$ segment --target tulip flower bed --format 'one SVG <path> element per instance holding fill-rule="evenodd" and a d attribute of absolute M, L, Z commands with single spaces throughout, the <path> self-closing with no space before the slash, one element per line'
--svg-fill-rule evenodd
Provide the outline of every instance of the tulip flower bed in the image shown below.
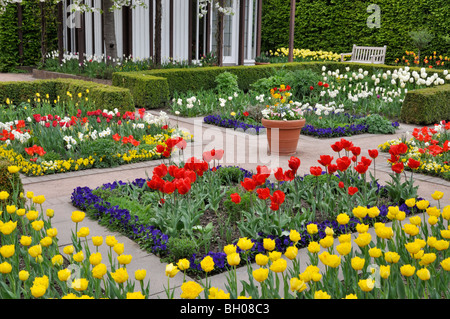
<path fill-rule="evenodd" d="M 131 282 L 127 268 L 133 256 L 125 254 L 126 250 L 123 243 L 119 243 L 114 236 L 103 237 L 99 236 L 91 237 L 96 251 L 90 251 L 87 240 L 91 230 L 87 227 L 83 227 L 82 223 L 85 217 L 85 213 L 80 211 L 73 211 L 71 218 L 74 223 L 72 231 L 72 244 L 64 247 L 61 252 L 58 245 L 58 230 L 52 222 L 55 212 L 52 208 L 44 210 L 42 205 L 46 200 L 43 195 L 36 195 L 32 192 L 18 193 L 18 184 L 13 182 L 20 179 L 18 166 L 11 166 L 7 168 L 14 177 L 10 179 L 13 192 L 0 191 L 0 204 L 2 212 L 0 219 L 0 299 L 98 299 L 102 298 L 111 299 L 139 299 L 148 298 L 149 284 L 144 282 L 146 275 L 146 269 L 139 269 L 135 271 L 134 276 L 140 283 L 139 289 Z M 109 246 L 108 256 L 104 256 L 98 251 L 101 245 Z"/>
<path fill-rule="evenodd" d="M 174 145 L 167 147 L 167 141 L 175 139 L 179 142 L 178 146 L 185 147 L 185 142 L 193 137 L 167 126 L 168 118 L 164 111 L 158 116 L 146 114 L 144 109 L 139 110 L 139 115 L 128 111 L 122 114 L 116 110 L 112 111 L 103 110 L 86 111 L 88 99 L 67 104 L 56 101 L 53 105 L 47 100 L 40 101 L 40 94 L 36 93 L 37 97 L 34 102 L 27 102 L 16 105 L 7 100 L 7 107 L 0 116 L 0 138 L 2 142 L 0 146 L 0 157 L 8 159 L 17 165 L 24 175 L 35 176 L 94 168 L 110 167 L 133 162 L 157 159 L 169 155 Z"/>
<path fill-rule="evenodd" d="M 353 72 L 347 67 L 344 72 L 328 70 L 324 65 L 320 74 L 309 71 L 305 75 L 307 79 L 299 84 L 292 83 L 296 78 L 295 71 L 280 71 L 267 78 L 261 79 L 251 85 L 249 91 L 245 93 L 230 84 L 225 91 L 219 81 L 216 89 L 207 91 L 189 92 L 175 95 L 170 106 L 171 112 L 183 117 L 205 116 L 204 122 L 234 129 L 245 130 L 258 134 L 262 127 L 261 119 L 268 106 L 279 102 L 277 95 L 288 93 L 292 103 L 290 108 L 303 114 L 307 124 L 303 130 L 304 134 L 322 137 L 341 137 L 364 133 L 381 134 L 392 134 L 399 125 L 396 121 L 400 116 L 403 101 L 408 90 L 417 89 L 445 84 L 450 78 L 448 72 L 444 71 L 441 78 L 437 73 L 429 76 L 423 68 L 420 72 L 412 71 L 407 67 L 385 72 L 375 70 L 372 74 L 361 69 L 357 72 Z"/>
<path fill-rule="evenodd" d="M 450 232 L 449 226 L 450 207 L 431 206 L 426 200 L 408 198 L 403 206 L 410 214 L 420 213 L 424 215 L 411 215 L 408 223 L 400 224 L 406 217 L 406 212 L 397 206 L 388 206 L 384 220 L 393 222 L 389 225 L 379 219 L 380 214 L 370 208 L 359 206 L 354 208 L 351 214 L 341 213 L 320 231 L 317 223 L 308 223 L 303 231 L 287 228 L 284 244 L 280 246 L 279 238 L 267 236 L 257 242 L 244 236 L 223 247 L 222 260 L 211 254 L 203 256 L 197 265 L 184 258 L 167 265 L 165 271 L 168 281 L 165 287 L 168 298 L 199 299 L 251 298 L 256 299 L 337 299 L 346 298 L 389 299 L 448 298 L 450 259 L 448 255 Z M 88 247 L 89 228 L 82 225 L 87 213 L 76 210 L 72 212 L 71 219 L 74 224 L 71 238 L 72 244 L 64 247 L 61 254 L 58 247 L 58 229 L 51 223 L 55 213 L 52 209 L 43 210 L 44 196 L 26 192 L 26 196 L 17 194 L 17 187 L 13 186 L 13 192 L 0 191 L 0 201 L 3 212 L 0 222 L 0 298 L 5 299 L 55 298 L 68 299 L 148 299 L 150 282 L 146 280 L 147 270 L 139 269 L 134 272 L 134 277 L 139 283 L 139 288 L 131 281 L 127 266 L 134 256 L 126 254 L 126 247 L 113 236 L 91 236 L 94 251 Z M 197 281 L 183 281 L 180 296 L 175 296 L 169 280 L 181 272 L 185 273 L 196 266 L 205 276 Z M 220 266 L 226 271 L 227 284 L 225 290 L 212 286 L 208 277 Z M 298 250 L 306 240 L 308 267 L 301 271 L 298 256 Z M 237 284 L 236 268 L 240 265 L 247 267 L 248 278 L 240 278 L 241 289 Z M 107 245 L 109 250 L 107 258 L 98 251 L 101 245 Z M 270 197 L 274 207 L 282 197 L 274 194 Z M 7 169 L 18 178 L 18 167 L 12 166 Z M 152 181 L 141 180 L 132 185 L 142 187 Z M 375 239 L 368 231 L 370 224 L 375 228 Z M 352 236 L 350 222 L 355 222 L 356 233 Z M 432 197 L 442 198 L 443 194 L 436 191 Z M 204 171 L 203 165 L 200 161 L 197 172 Z M 291 158 L 291 164 L 294 168 L 298 162 Z M 334 244 L 335 235 L 340 243 Z M 249 184 L 248 180 L 244 180 L 244 186 Z M 184 189 L 179 183 L 177 189 Z"/>
<path fill-rule="evenodd" d="M 450 181 L 450 124 L 443 121 L 432 128 L 427 127 L 419 128 L 415 128 L 412 133 L 412 137 L 408 139 L 402 138 L 388 141 L 378 146 L 381 151 L 388 152 L 391 156 L 388 162 L 392 165 L 392 169 L 400 172 L 404 169 L 421 173 L 440 177 Z"/>
<path fill-rule="evenodd" d="M 293 156 L 289 162 L 289 169 L 278 168 L 273 173 L 265 166 L 258 166 L 256 174 L 237 167 L 216 166 L 223 153 L 219 150 L 205 152 L 202 160 L 191 158 L 181 165 L 161 164 L 155 168 L 151 177 L 147 179 L 139 179 L 129 183 L 118 181 L 106 184 L 94 190 L 87 187 L 78 187 L 72 194 L 73 205 L 87 212 L 89 216 L 137 241 L 144 248 L 172 262 L 178 259 L 188 259 L 194 274 L 201 274 L 200 260 L 206 256 L 211 256 L 216 264 L 215 271 L 223 271 L 226 267 L 226 256 L 222 249 L 229 243 L 233 243 L 240 237 L 251 238 L 255 245 L 247 257 L 251 260 L 264 249 L 264 238 L 274 239 L 278 250 L 282 251 L 292 244 L 288 234 L 290 229 L 297 229 L 303 238 L 298 242 L 299 247 L 307 247 L 312 240 L 319 240 L 325 237 L 325 228 L 331 228 L 337 235 L 358 229 L 362 221 L 368 226 L 373 226 L 375 222 L 386 222 L 390 220 L 389 210 L 396 209 L 399 219 L 411 214 L 410 208 L 405 204 L 405 200 L 416 196 L 416 189 L 411 178 L 401 182 L 400 174 L 393 173 L 391 184 L 382 186 L 377 183 L 375 166 L 378 150 L 370 150 L 368 157 L 361 155 L 361 150 L 350 141 L 342 139 L 330 146 L 338 155 L 334 164 L 334 156 L 322 155 L 318 161 L 320 165 L 311 167 L 309 175 L 297 176 L 300 160 Z M 334 221 L 343 212 L 352 212 L 345 226 Z M 312 237 L 307 234 L 312 227 L 317 230 Z"/>

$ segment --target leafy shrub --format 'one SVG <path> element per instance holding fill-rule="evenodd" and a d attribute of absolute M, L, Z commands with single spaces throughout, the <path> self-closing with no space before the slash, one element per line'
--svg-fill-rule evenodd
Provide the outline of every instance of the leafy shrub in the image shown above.
<path fill-rule="evenodd" d="M 223 204 L 226 212 L 227 212 L 229 218 L 231 223 L 238 221 L 241 217 L 242 211 L 249 211 L 252 199 L 254 201 L 258 200 L 255 194 L 251 192 L 246 192 L 241 194 L 237 188 L 231 188 L 226 192 L 225 199 Z M 241 203 L 237 204 L 231 201 L 230 195 L 234 193 L 239 193 L 241 198 Z M 251 200 L 251 196 L 253 197 Z"/>
<path fill-rule="evenodd" d="M 311 93 L 310 86 L 315 86 L 318 82 L 322 80 L 322 76 L 314 71 L 307 69 L 302 70 L 298 70 L 292 71 L 286 74 L 285 79 L 285 85 L 291 86 L 291 91 L 290 91 L 295 99 L 300 100 L 304 98 L 304 97 L 308 97 Z"/>
<path fill-rule="evenodd" d="M 228 167 L 221 167 L 216 173 L 221 181 L 221 185 L 229 185 L 236 184 L 243 180 L 244 174 L 244 173 L 239 167 L 235 167 L 232 166 Z"/>
<path fill-rule="evenodd" d="M 260 94 L 268 94 L 269 90 L 282 84 L 285 84 L 285 80 L 287 72 L 286 70 L 281 70 L 274 72 L 276 73 L 268 77 L 262 78 L 256 81 L 249 86 L 251 90 Z"/>
<path fill-rule="evenodd" d="M 195 240 L 185 237 L 179 237 L 181 238 L 174 237 L 170 237 L 167 243 L 167 248 L 173 256 L 173 259 L 176 260 L 184 258 L 188 258 L 188 259 L 195 253 L 197 249 L 197 245 Z"/>
<path fill-rule="evenodd" d="M 216 88 L 216 90 L 218 94 L 230 95 L 239 90 L 238 84 L 237 77 L 236 75 L 229 72 L 224 72 L 220 74 L 215 78 Z"/>
<path fill-rule="evenodd" d="M 366 124 L 368 127 L 368 133 L 373 134 L 391 134 L 395 133 L 395 129 L 392 125 L 392 122 L 380 115 L 376 114 L 372 114 L 365 117 L 357 120 L 356 123 L 359 124 Z"/>

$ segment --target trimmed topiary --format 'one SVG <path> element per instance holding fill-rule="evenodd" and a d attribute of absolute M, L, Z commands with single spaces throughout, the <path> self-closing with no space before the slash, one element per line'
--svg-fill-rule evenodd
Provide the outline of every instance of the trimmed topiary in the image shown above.
<path fill-rule="evenodd" d="M 423 89 L 408 91 L 402 106 L 401 115 L 401 120 L 406 123 L 425 125 L 436 124 L 443 120 L 450 121 L 450 84 L 446 84 L 441 86 Z"/>

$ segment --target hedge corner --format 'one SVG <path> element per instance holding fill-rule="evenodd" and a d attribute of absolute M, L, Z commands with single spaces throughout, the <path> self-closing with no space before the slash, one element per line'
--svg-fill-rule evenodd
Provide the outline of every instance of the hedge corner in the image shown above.
<path fill-rule="evenodd" d="M 400 118 L 404 123 L 426 125 L 436 124 L 443 120 L 448 121 L 450 120 L 450 84 L 446 84 L 441 86 L 408 91 L 402 106 Z"/>
<path fill-rule="evenodd" d="M 113 74 L 112 84 L 116 87 L 120 87 L 128 89 L 131 93 L 136 107 L 150 109 L 162 107 L 166 106 L 169 100 L 169 86 L 166 78 L 154 76 L 138 72 L 117 72 Z"/>

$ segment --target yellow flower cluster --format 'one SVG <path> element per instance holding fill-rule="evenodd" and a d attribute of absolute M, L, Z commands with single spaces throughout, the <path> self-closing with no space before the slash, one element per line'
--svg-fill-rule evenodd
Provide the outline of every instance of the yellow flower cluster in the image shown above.
<path fill-rule="evenodd" d="M 5 144 L 0 146 L 0 158 L 4 158 L 8 159 L 18 167 L 23 174 L 30 176 L 40 176 L 48 174 L 59 173 L 71 171 L 74 171 L 91 168 L 95 161 L 91 155 L 87 158 L 70 159 L 66 160 L 44 161 L 40 163 L 34 163 L 27 160 L 21 155 L 16 153 L 13 149 L 7 149 Z"/>
<path fill-rule="evenodd" d="M 262 243 L 266 253 L 258 253 L 255 257 L 256 268 L 247 261 L 248 273 L 262 288 L 246 288 L 249 298 L 302 298 L 325 299 L 336 298 L 353 299 L 365 297 L 370 293 L 370 298 L 396 298 L 388 295 L 390 283 L 388 279 L 400 276 L 409 280 L 405 290 L 405 298 L 421 298 L 429 292 L 422 289 L 424 283 L 443 293 L 439 279 L 434 281 L 431 274 L 443 273 L 437 277 L 447 278 L 450 267 L 450 258 L 446 256 L 450 242 L 450 205 L 442 209 L 431 205 L 428 201 L 411 198 L 406 201 L 406 205 L 415 213 L 420 213 L 409 217 L 409 223 L 405 223 L 406 215 L 397 205 L 388 207 L 388 217 L 392 225 L 374 221 L 375 238 L 369 232 L 369 224 L 362 223 L 364 217 L 377 218 L 380 212 L 378 208 L 354 207 L 352 215 L 361 221 L 356 226 L 357 234 L 345 233 L 338 236 L 339 243 L 335 245 L 334 230 L 328 227 L 325 230 L 326 236 L 318 241 L 311 241 L 307 249 L 310 259 L 305 270 L 300 271 L 297 243 L 302 239 L 297 230 L 290 230 L 289 238 L 293 244 L 283 252 L 277 251 L 275 239 L 265 238 Z M 237 298 L 240 294 L 235 282 L 236 268 L 256 244 L 250 239 L 244 236 L 235 244 L 224 246 L 228 264 L 231 268 L 228 273 L 228 290 L 224 291 L 208 285 L 208 279 L 202 285 L 194 281 L 183 282 L 181 298 L 199 298 L 202 292 L 209 298 Z M 206 275 L 214 269 L 214 260 L 206 255 L 200 264 Z M 342 212 L 336 219 L 341 226 L 350 223 L 350 216 Z M 178 272 L 177 266 L 171 264 L 166 267 L 166 275 L 173 278 Z M 307 233 L 312 236 L 318 233 L 317 224 L 311 223 L 307 229 Z M 441 192 L 437 191 L 432 194 L 433 199 L 440 200 L 445 195 Z M 319 262 L 325 266 L 325 271 L 320 271 Z M 422 219 L 421 213 L 428 215 L 428 220 Z M 338 279 L 338 271 L 343 275 L 345 279 Z M 286 287 L 278 286 L 281 282 Z M 253 286 L 248 283 L 247 287 Z"/>
<path fill-rule="evenodd" d="M 52 227 L 53 209 L 35 210 L 34 204 L 41 205 L 46 201 L 43 195 L 36 196 L 31 192 L 27 192 L 27 196 L 30 200 L 30 205 L 22 208 L 8 207 L 8 214 L 0 215 L 0 234 L 1 240 L 0 253 L 3 261 L 0 265 L 0 272 L 10 277 L 1 277 L 3 293 L 13 298 L 26 298 L 97 299 L 102 298 L 141 299 L 148 298 L 149 286 L 144 284 L 146 269 L 139 269 L 134 272 L 134 277 L 140 284 L 140 289 L 134 291 L 135 284 L 131 282 L 127 268 L 133 257 L 124 253 L 126 247 L 113 236 L 106 236 L 105 240 L 100 236 L 92 236 L 90 240 L 95 248 L 94 253 L 86 249 L 90 232 L 88 227 L 77 228 L 85 219 L 86 214 L 81 211 L 73 211 L 71 218 L 75 225 L 75 230 L 71 245 L 64 246 L 61 254 L 58 246 L 57 229 Z M 109 248 L 109 267 L 104 261 L 98 248 L 105 242 Z M 78 271 L 76 277 L 72 271 L 75 267 Z M 99 289 L 100 284 L 104 285 L 104 289 Z M 2 198 L 8 197 L 3 194 Z M 19 240 L 15 239 L 19 235 Z"/>
<path fill-rule="evenodd" d="M 30 176 L 42 176 L 48 174 L 68 172 L 92 168 L 96 160 L 91 156 L 87 158 L 81 158 L 64 160 L 44 161 L 40 163 L 34 163 L 27 160 L 21 155 L 16 153 L 13 149 L 7 149 L 6 143 L 0 146 L 0 158 L 6 158 L 17 166 L 23 174 Z M 164 141 L 169 138 L 174 129 L 169 129 L 167 134 L 158 134 L 154 136 L 146 135 L 142 138 L 143 143 L 144 143 L 154 147 L 150 150 L 143 148 L 139 150 L 130 150 L 123 154 L 119 153 L 115 155 L 126 163 L 151 160 L 160 157 L 160 154 L 156 152 L 156 145 L 165 145 Z M 188 141 L 193 140 L 193 135 L 185 131 L 181 132 L 183 138 Z"/>
<path fill-rule="evenodd" d="M 335 61 L 340 61 L 341 56 L 339 54 L 328 51 L 318 50 L 320 51 L 312 51 L 308 49 L 295 49 L 294 47 L 293 53 L 293 57 L 301 59 L 314 61 L 318 60 Z M 269 54 L 272 56 L 278 56 L 287 57 L 289 54 L 289 48 L 282 47 L 274 51 L 269 50 Z"/>

